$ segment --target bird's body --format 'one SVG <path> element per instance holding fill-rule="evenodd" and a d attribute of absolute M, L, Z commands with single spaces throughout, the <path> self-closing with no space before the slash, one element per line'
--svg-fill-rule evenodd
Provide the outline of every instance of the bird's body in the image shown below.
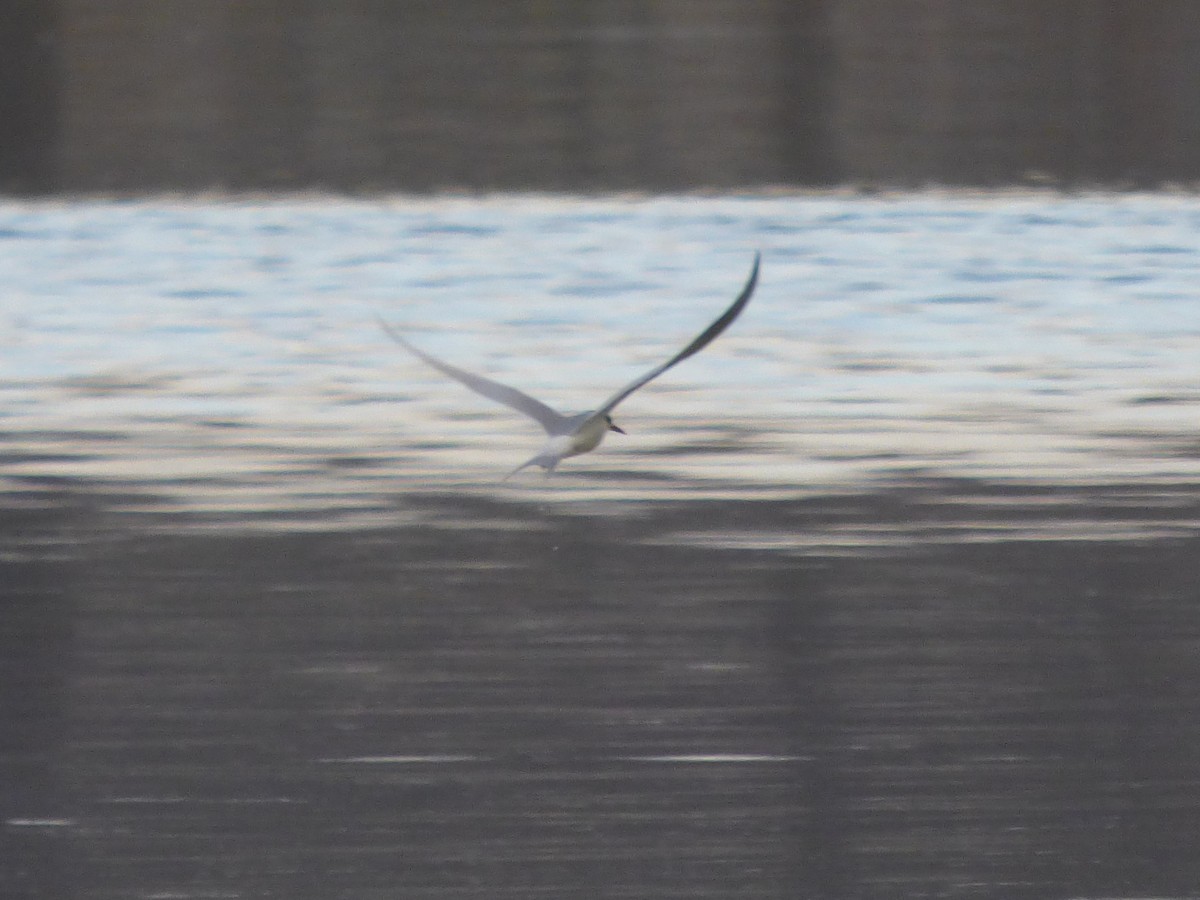
<path fill-rule="evenodd" d="M 631 382 L 614 394 L 598 409 L 573 415 L 562 415 L 534 398 L 514 388 L 455 367 L 415 347 L 380 318 L 380 325 L 392 339 L 427 364 L 479 394 L 516 410 L 538 421 L 549 436 L 539 453 L 511 473 L 515 474 L 525 468 L 538 464 L 549 473 L 563 459 L 589 452 L 599 446 L 609 431 L 626 433 L 613 423 L 610 413 L 625 398 L 668 369 L 702 349 L 728 327 L 749 301 L 757 284 L 760 256 L 756 254 L 752 271 L 740 294 L 730 307 L 704 331 L 675 356 Z"/>
<path fill-rule="evenodd" d="M 591 451 L 598 447 L 610 429 L 610 424 L 602 417 L 588 416 L 569 434 L 553 436 L 549 438 L 540 455 L 545 455 L 549 452 L 559 453 L 562 458 L 578 455 Z"/>

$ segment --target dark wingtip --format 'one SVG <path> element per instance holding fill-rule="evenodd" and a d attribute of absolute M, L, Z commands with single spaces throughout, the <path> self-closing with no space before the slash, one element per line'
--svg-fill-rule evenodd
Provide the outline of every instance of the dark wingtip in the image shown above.
<path fill-rule="evenodd" d="M 741 309 L 749 300 L 757 286 L 762 255 L 760 250 L 756 250 L 751 270 L 743 289 L 726 314 L 730 318 L 724 323 L 727 324 L 740 313 Z M 724 324 L 720 327 L 723 331 Z"/>
<path fill-rule="evenodd" d="M 749 283 L 752 285 L 756 284 L 759 272 L 762 256 L 761 250 L 756 250 L 755 253 L 750 276 L 749 277 Z"/>
<path fill-rule="evenodd" d="M 393 328 L 384 318 L 381 314 L 375 313 L 374 317 L 383 332 L 391 339 L 402 346 L 406 343 Z"/>

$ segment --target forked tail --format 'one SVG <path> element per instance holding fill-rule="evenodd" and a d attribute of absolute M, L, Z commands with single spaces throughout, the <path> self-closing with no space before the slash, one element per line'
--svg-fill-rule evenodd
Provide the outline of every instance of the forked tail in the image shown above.
<path fill-rule="evenodd" d="M 558 456 L 538 454 L 515 469 L 506 476 L 502 481 L 507 481 L 521 471 L 533 465 L 539 465 L 544 469 L 547 475 L 553 471 L 560 460 Z"/>

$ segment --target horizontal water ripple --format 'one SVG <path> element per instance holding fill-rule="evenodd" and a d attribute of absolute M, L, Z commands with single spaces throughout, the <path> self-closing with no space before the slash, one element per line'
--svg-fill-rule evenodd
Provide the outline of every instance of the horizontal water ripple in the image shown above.
<path fill-rule="evenodd" d="M 629 438 L 613 438 L 596 454 L 568 462 L 554 485 L 574 493 L 758 491 L 886 478 L 912 471 L 1089 482 L 1125 475 L 1171 479 L 1200 475 L 1192 435 L 1200 401 L 1200 304 L 1192 303 L 1200 203 L 1184 197 L 918 194 L 894 197 L 588 198 L 541 197 L 224 200 L 0 204 L 0 227 L 14 235 L 0 245 L 7 294 L 0 301 L 0 395 L 11 454 L 0 475 L 12 479 L 75 477 L 124 485 L 148 484 L 186 506 L 283 509 L 325 494 L 332 510 L 376 505 L 371 493 L 391 484 L 472 483 L 486 490 L 537 447 L 537 426 L 448 382 L 390 344 L 374 322 L 380 313 L 426 349 L 568 408 L 585 408 L 674 351 L 729 302 L 756 248 L 764 252 L 761 287 L 745 316 L 719 342 L 630 399 L 618 412 Z M 688 436 L 695 428 L 743 435 L 726 454 Z M 212 441 L 213 422 L 238 432 L 238 442 Z M 315 484 L 297 475 L 296 458 L 323 475 Z M 194 472 L 213 473 L 200 491 L 187 478 Z M 122 447 L 87 437 L 119 433 Z M 359 458 L 352 468 L 327 461 Z"/>

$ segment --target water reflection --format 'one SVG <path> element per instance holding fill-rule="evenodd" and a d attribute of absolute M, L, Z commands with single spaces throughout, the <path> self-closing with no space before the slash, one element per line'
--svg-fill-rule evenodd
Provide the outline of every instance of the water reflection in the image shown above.
<path fill-rule="evenodd" d="M 100 202 L 0 204 L 7 227 L 0 251 L 9 289 L 0 301 L 0 476 L 10 483 L 77 477 L 119 493 L 150 486 L 160 503 L 216 516 L 256 511 L 287 525 L 295 508 L 360 525 L 372 522 L 379 493 L 470 489 L 484 494 L 540 444 L 541 432 L 406 359 L 374 325 L 380 311 L 434 353 L 472 365 L 558 405 L 586 407 L 675 349 L 738 289 L 751 250 L 764 250 L 763 280 L 749 313 L 714 347 L 633 397 L 621 412 L 630 439 L 609 442 L 597 457 L 574 460 L 555 486 L 575 499 L 727 497 L 932 475 L 1098 484 L 1143 476 L 1168 483 L 1200 477 L 1195 429 L 1200 373 L 1200 307 L 1192 303 L 1197 265 L 1195 200 L 1182 196 L 924 195 L 902 197 L 582 198 L 522 197 Z"/>
<path fill-rule="evenodd" d="M 557 200 L 550 198 L 4 205 L 22 223 L 0 241 L 10 287 L 0 305 L 0 601 L 0 734 L 4 745 L 0 893 L 14 896 L 795 897 L 1187 895 L 1196 892 L 1200 830 L 1200 606 L 1200 453 L 1195 434 L 1200 332 L 1194 303 L 1195 202 L 1185 198 L 928 197 Z M 762 293 L 736 331 L 623 408 L 624 438 L 546 478 L 498 481 L 538 446 L 537 430 L 403 360 L 372 324 L 381 307 L 435 351 L 535 392 L 598 398 L 677 347 L 723 301 L 753 246 L 765 249 Z"/>
<path fill-rule="evenodd" d="M 1014 897 L 1186 894 L 1200 872 L 1191 849 L 1200 841 L 1200 704 L 1196 703 L 1200 505 L 1194 486 L 1038 487 L 935 480 L 783 499 L 555 503 L 463 493 L 380 494 L 395 519 L 386 527 L 295 530 L 223 523 L 70 490 L 40 496 L 31 513 L 9 510 L 3 534 L 7 598 L 27 598 L 25 618 L 7 618 L 5 732 L 17 760 L 6 794 L 6 847 L 43 896 L 382 895 L 479 897 L 549 895 L 744 897 L 955 895 Z"/>

